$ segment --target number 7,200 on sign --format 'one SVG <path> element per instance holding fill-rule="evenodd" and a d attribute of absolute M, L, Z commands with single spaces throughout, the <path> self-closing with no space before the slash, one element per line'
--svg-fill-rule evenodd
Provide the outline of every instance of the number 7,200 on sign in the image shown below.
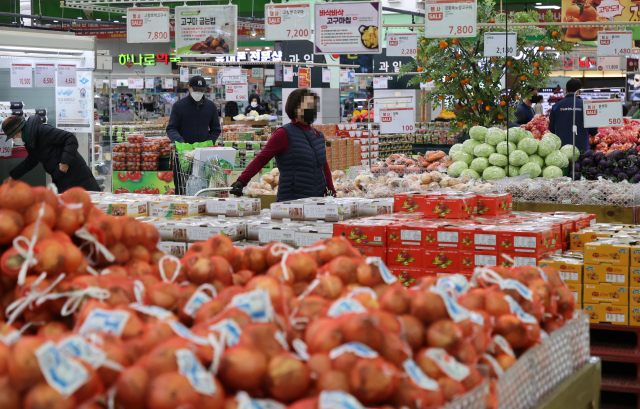
<path fill-rule="evenodd" d="M 475 37 L 477 33 L 477 3 L 473 0 L 427 0 L 425 6 L 425 37 L 430 38 L 453 37 Z"/>

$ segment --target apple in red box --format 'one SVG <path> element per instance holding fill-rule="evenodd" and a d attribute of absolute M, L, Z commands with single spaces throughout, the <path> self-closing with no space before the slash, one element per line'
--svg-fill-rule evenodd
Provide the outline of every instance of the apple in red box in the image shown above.
<path fill-rule="evenodd" d="M 407 193 L 394 194 L 394 211 L 399 212 L 420 213 L 424 212 L 425 206 L 425 202 L 426 194 L 422 192 L 407 192 Z"/>
<path fill-rule="evenodd" d="M 472 194 L 452 194 L 448 195 L 429 195 L 425 197 L 423 210 L 426 218 L 454 219 L 468 218 L 477 213 L 477 197 Z"/>
<path fill-rule="evenodd" d="M 345 237 L 352 245 L 359 246 L 359 245 L 384 247 L 386 242 L 386 230 L 387 226 L 393 224 L 393 221 L 364 219 L 362 220 L 357 220 L 341 222 L 334 224 L 334 237 Z"/>
<path fill-rule="evenodd" d="M 477 195 L 477 215 L 493 216 L 497 216 L 501 214 L 507 213 L 512 210 L 512 197 L 511 193 L 485 193 Z"/>
<path fill-rule="evenodd" d="M 423 262 L 423 249 L 418 247 L 414 248 L 400 247 L 387 247 L 387 265 L 392 266 L 411 267 L 422 268 Z"/>
<path fill-rule="evenodd" d="M 537 266 L 539 261 L 553 254 L 553 251 L 536 254 L 508 253 L 498 253 L 498 258 L 499 266 L 506 267 Z"/>
<path fill-rule="evenodd" d="M 393 266 L 390 266 L 389 268 L 392 274 L 398 277 L 399 281 L 408 287 L 413 285 L 416 281 L 423 277 L 427 276 L 425 269 L 421 268 Z"/>
<path fill-rule="evenodd" d="M 499 228 L 498 241 L 498 251 L 517 252 L 536 254 L 556 249 L 556 243 L 554 238 L 555 230 L 550 226 L 546 225 L 538 226 L 526 225 L 503 226 Z"/>
<path fill-rule="evenodd" d="M 460 262 L 462 271 L 473 271 L 477 267 L 491 267 L 497 265 L 498 257 L 498 253 L 495 251 L 484 251 L 462 250 L 460 253 Z"/>
<path fill-rule="evenodd" d="M 445 271 L 447 272 L 460 270 L 460 254 L 458 249 L 426 249 L 424 253 L 423 266 L 429 270 Z"/>
<path fill-rule="evenodd" d="M 379 257 L 386 264 L 387 251 L 386 247 L 372 246 L 364 246 L 358 245 L 353 247 L 361 253 L 363 257 Z"/>
<path fill-rule="evenodd" d="M 409 223 L 399 222 L 387 227 L 387 246 L 423 246 L 423 231 L 425 224 L 421 222 L 407 222 Z"/>

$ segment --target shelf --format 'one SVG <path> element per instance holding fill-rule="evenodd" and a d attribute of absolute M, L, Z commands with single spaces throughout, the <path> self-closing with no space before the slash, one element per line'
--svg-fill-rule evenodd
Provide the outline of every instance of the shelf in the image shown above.
<path fill-rule="evenodd" d="M 606 391 L 620 392 L 629 393 L 640 393 L 640 384 L 636 378 L 636 377 L 620 375 L 604 374 L 603 372 L 601 383 L 601 390 Z"/>

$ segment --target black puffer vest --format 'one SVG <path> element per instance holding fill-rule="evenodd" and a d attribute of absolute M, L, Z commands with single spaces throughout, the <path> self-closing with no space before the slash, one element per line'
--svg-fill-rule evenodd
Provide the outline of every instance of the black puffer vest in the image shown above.
<path fill-rule="evenodd" d="M 312 128 L 308 131 L 304 131 L 294 124 L 287 124 L 282 127 L 287 133 L 289 141 L 289 148 L 285 154 L 279 154 L 275 156 L 276 161 L 280 174 L 277 198 L 278 202 L 310 197 L 324 197 L 326 189 L 326 181 L 323 169 L 326 160 L 325 139 L 322 133 Z"/>

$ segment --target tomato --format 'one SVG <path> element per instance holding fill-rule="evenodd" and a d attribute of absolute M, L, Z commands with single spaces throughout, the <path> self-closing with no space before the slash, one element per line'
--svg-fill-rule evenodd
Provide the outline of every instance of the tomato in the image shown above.
<path fill-rule="evenodd" d="M 123 182 L 128 181 L 129 179 L 127 172 L 118 172 L 118 179 Z"/>
<path fill-rule="evenodd" d="M 134 189 L 133 193 L 139 194 L 142 193 L 146 193 L 142 191 L 145 189 Z"/>
<path fill-rule="evenodd" d="M 175 193 L 175 189 L 173 188 L 168 188 L 165 194 L 166 195 L 174 195 Z"/>
<path fill-rule="evenodd" d="M 130 191 L 126 188 L 122 187 L 115 189 L 115 194 L 130 193 Z"/>
<path fill-rule="evenodd" d="M 159 188 L 155 188 L 147 187 L 145 193 L 152 194 L 159 194 Z"/>
<path fill-rule="evenodd" d="M 164 180 L 167 182 L 171 182 L 173 179 L 173 172 L 166 172 Z"/>
<path fill-rule="evenodd" d="M 134 182 L 140 181 L 143 175 L 143 173 L 139 171 L 128 171 L 127 173 L 129 180 L 133 181 Z"/>

